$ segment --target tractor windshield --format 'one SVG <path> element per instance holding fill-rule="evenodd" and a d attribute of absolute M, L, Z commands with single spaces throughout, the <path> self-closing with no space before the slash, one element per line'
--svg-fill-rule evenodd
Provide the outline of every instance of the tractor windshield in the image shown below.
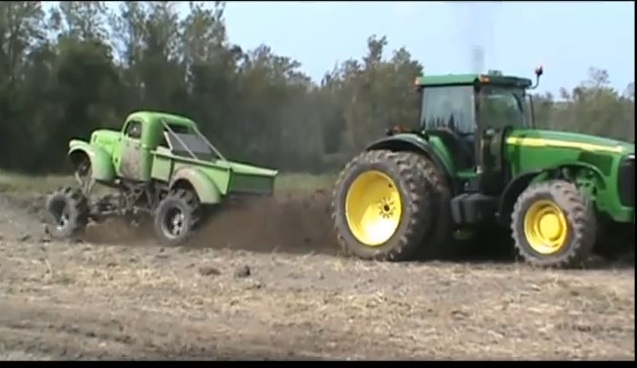
<path fill-rule="evenodd" d="M 478 96 L 478 104 L 477 108 L 479 121 L 486 126 L 493 128 L 503 128 L 507 126 L 518 127 L 523 127 L 527 125 L 526 119 L 525 108 L 524 90 L 520 89 L 501 86 L 486 85 L 481 87 Z"/>
<path fill-rule="evenodd" d="M 422 92 L 421 121 L 423 129 L 431 129 L 448 128 L 461 135 L 468 135 L 474 133 L 474 126 L 473 99 L 474 89 L 473 85 L 456 86 L 445 86 L 425 87 Z"/>

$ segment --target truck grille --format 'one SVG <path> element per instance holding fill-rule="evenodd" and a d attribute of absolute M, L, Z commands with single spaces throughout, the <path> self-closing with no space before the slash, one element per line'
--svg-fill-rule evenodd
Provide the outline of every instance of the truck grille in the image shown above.
<path fill-rule="evenodd" d="M 631 207 L 635 207 L 635 159 L 634 155 L 630 155 L 623 158 L 620 164 L 618 174 L 618 190 L 620 202 L 623 206 Z"/>

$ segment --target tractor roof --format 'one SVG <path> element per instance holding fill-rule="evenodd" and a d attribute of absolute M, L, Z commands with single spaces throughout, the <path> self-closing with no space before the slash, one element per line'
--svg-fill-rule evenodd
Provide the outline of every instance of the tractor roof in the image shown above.
<path fill-rule="evenodd" d="M 188 126 L 196 126 L 195 122 L 185 117 L 173 114 L 161 112 L 149 111 L 139 111 L 131 113 L 127 118 L 126 121 L 133 119 L 141 122 L 147 124 L 152 124 L 164 122 L 171 125 Z"/>
<path fill-rule="evenodd" d="M 416 85 L 425 87 L 432 86 L 466 85 L 470 85 L 476 83 L 506 85 L 515 86 L 523 88 L 529 88 L 532 84 L 531 80 L 524 78 L 509 76 L 489 74 L 449 74 L 447 75 L 434 75 L 417 77 L 415 81 Z"/>

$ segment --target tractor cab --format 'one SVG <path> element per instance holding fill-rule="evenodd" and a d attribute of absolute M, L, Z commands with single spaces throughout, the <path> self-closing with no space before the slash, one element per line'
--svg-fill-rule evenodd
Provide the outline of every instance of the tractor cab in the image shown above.
<path fill-rule="evenodd" d="M 505 181 L 506 166 L 502 164 L 502 143 L 508 129 L 528 128 L 533 126 L 533 115 L 532 100 L 526 91 L 533 86 L 530 79 L 502 75 L 499 71 L 491 71 L 485 74 L 470 74 L 435 76 L 424 76 L 416 79 L 416 84 L 420 93 L 420 130 L 427 136 L 435 136 L 448 148 L 458 177 L 462 179 L 462 192 L 499 193 Z M 536 69 L 537 79 L 542 73 L 542 67 Z"/>

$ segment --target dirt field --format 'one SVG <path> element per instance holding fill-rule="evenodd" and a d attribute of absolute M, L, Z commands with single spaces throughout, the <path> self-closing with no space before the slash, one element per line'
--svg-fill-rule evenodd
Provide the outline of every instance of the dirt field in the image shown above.
<path fill-rule="evenodd" d="M 116 222 L 90 228 L 83 242 L 50 242 L 43 233 L 37 214 L 42 197 L 17 198 L 0 192 L 0 359 L 439 359 L 635 359 L 634 266 L 608 265 L 604 268 L 581 271 L 544 271 L 510 263 L 442 263 L 384 264 L 345 259 L 336 255 L 329 227 L 326 195 L 318 192 L 310 198 L 283 198 L 255 200 L 249 208 L 233 208 L 213 221 L 188 247 L 160 248 L 140 229 L 132 229 Z"/>

